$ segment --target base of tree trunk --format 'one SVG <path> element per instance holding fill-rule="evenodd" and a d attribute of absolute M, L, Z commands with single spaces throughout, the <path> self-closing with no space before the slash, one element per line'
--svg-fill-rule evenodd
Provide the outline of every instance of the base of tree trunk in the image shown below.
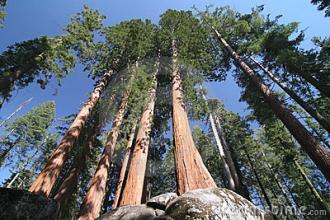
<path fill-rule="evenodd" d="M 208 188 L 206 189 L 198 189 L 185 193 L 180 196 L 175 196 L 171 193 L 163 194 L 150 199 L 145 205 L 122 206 L 100 217 L 100 220 L 119 220 L 148 219 L 152 220 L 169 219 L 175 220 L 202 219 L 209 219 L 224 220 L 237 219 L 260 220 L 272 220 L 272 215 L 265 212 L 254 206 L 251 202 L 230 190 L 219 188 Z"/>
<path fill-rule="evenodd" d="M 0 188 L 0 219 L 13 220 L 29 220 L 27 219 L 39 220 L 46 219 L 51 220 L 55 219 L 56 215 L 57 207 L 57 203 L 55 200 L 30 192 L 26 190 L 15 189 L 5 188 Z"/>

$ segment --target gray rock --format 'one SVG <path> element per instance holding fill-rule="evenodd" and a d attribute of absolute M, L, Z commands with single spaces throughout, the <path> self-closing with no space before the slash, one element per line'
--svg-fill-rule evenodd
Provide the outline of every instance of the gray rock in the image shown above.
<path fill-rule="evenodd" d="M 155 212 L 156 216 L 161 216 L 165 215 L 165 211 L 160 209 L 155 209 Z"/>
<path fill-rule="evenodd" d="M 55 219 L 57 207 L 56 201 L 34 193 L 24 190 L 4 188 L 0 188 L 0 219 L 13 220 L 23 220 L 28 219 L 39 220 L 44 219 L 51 220 Z"/>
<path fill-rule="evenodd" d="M 155 210 L 144 205 L 130 205 L 126 206 L 123 206 L 111 211 L 110 212 L 103 215 L 98 219 L 100 220 L 151 220 L 155 218 L 156 216 Z"/>
<path fill-rule="evenodd" d="M 162 216 L 158 216 L 153 219 L 155 220 L 175 220 L 173 218 L 169 216 L 164 215 Z"/>
<path fill-rule="evenodd" d="M 170 202 L 176 198 L 178 197 L 176 193 L 166 193 L 154 197 L 147 201 L 147 206 L 157 209 L 165 210 L 165 209 L 169 202 Z"/>
<path fill-rule="evenodd" d="M 249 220 L 270 220 L 271 218 L 267 213 L 257 208 L 249 201 L 237 194 L 229 190 L 220 188 L 211 188 L 207 189 L 200 189 L 188 192 L 180 196 L 169 203 L 166 208 L 165 213 L 169 216 L 176 220 L 196 219 L 205 220 L 242 220 L 240 219 Z"/>

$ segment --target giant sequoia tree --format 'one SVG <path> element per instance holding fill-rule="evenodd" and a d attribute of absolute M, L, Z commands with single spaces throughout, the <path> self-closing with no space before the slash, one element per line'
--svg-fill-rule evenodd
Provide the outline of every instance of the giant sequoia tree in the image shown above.
<path fill-rule="evenodd" d="M 313 38 L 315 48 L 306 50 L 301 47 L 304 37 L 303 31 L 294 35 L 298 30 L 298 23 L 280 24 L 279 17 L 262 16 L 263 7 L 258 7 L 248 14 L 242 14 L 226 7 L 200 13 L 196 17 L 192 12 L 169 10 L 162 14 L 158 26 L 149 20 L 133 19 L 108 27 L 102 24 L 104 17 L 98 12 L 85 7 L 82 12 L 73 17 L 65 29 L 65 34 L 53 38 L 41 37 L 10 46 L 0 57 L 0 96 L 8 101 L 13 91 L 24 87 L 36 80 L 43 88 L 53 76 L 64 78 L 77 60 L 92 79 L 97 79 L 94 89 L 80 111 L 67 122 L 68 127 L 49 130 L 54 118 L 54 104 L 49 102 L 10 122 L 11 118 L 7 119 L 4 127 L 7 134 L 1 138 L 1 149 L 0 162 L 13 161 L 19 169 L 12 169 L 11 175 L 4 183 L 8 188 L 19 187 L 41 195 L 53 198 L 58 202 L 57 219 L 97 219 L 101 213 L 120 206 L 141 204 L 153 195 L 171 191 L 180 195 L 191 190 L 218 187 L 229 188 L 259 206 L 271 209 L 284 205 L 299 210 L 303 206 L 308 210 L 329 209 L 329 188 L 330 158 L 329 151 L 322 144 L 328 144 L 329 120 L 329 39 Z M 229 71 L 233 72 L 236 81 L 242 89 L 241 100 L 246 101 L 250 111 L 245 119 L 227 110 L 221 102 L 216 99 L 209 100 L 197 87 L 208 80 L 217 81 L 225 80 Z M 305 213 L 275 213 L 274 219 L 306 219 Z M 257 121 L 261 127 L 255 131 L 251 129 L 249 123 Z M 315 134 L 323 139 L 321 143 L 315 138 Z M 63 135 L 61 141 L 56 143 L 59 135 Z M 279 87 L 271 87 L 275 82 Z M 192 133 L 191 124 L 195 126 Z M 39 170 L 40 174 L 33 180 Z"/>
<path fill-rule="evenodd" d="M 166 36 L 167 49 L 172 58 L 172 91 L 173 113 L 173 132 L 175 147 L 175 155 L 178 189 L 179 194 L 195 189 L 202 188 L 215 187 L 216 185 L 213 179 L 207 170 L 194 144 L 187 116 L 184 107 L 184 100 L 182 76 L 183 67 L 179 64 L 190 65 L 199 69 L 205 67 L 208 63 L 197 58 L 205 56 L 204 59 L 209 57 L 205 49 L 207 37 L 205 29 L 201 26 L 196 18 L 189 12 L 168 10 L 162 17 L 160 23 L 164 37 Z"/>

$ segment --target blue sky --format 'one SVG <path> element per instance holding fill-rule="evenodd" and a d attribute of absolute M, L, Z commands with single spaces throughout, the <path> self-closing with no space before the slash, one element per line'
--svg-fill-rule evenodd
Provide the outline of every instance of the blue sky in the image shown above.
<path fill-rule="evenodd" d="M 80 11 L 85 4 L 100 11 L 107 16 L 106 23 L 112 25 L 124 20 L 135 18 L 150 19 L 157 23 L 160 14 L 169 9 L 189 9 L 194 5 L 200 8 L 210 4 L 217 6 L 229 5 L 241 12 L 248 12 L 252 7 L 263 4 L 265 5 L 265 14 L 271 13 L 274 16 L 279 14 L 283 14 L 282 22 L 299 21 L 302 29 L 307 28 L 306 35 L 306 39 L 309 40 L 314 36 L 330 36 L 330 18 L 323 18 L 323 12 L 317 11 L 315 6 L 311 4 L 309 0 L 233 0 L 228 1 L 220 0 L 205 1 L 179 0 L 123 0 L 119 1 L 111 0 L 70 0 L 58 0 L 54 1 L 48 0 L 9 0 L 6 7 L 7 15 L 4 28 L 0 30 L 0 52 L 2 52 L 8 45 L 25 40 L 31 39 L 43 35 L 54 36 L 63 33 L 62 29 L 69 22 L 70 16 Z M 5 104 L 0 111 L 0 120 L 7 116 L 21 103 L 28 98 L 33 97 L 33 101 L 19 113 L 22 114 L 28 111 L 34 106 L 42 102 L 49 100 L 55 100 L 57 107 L 57 117 L 62 117 L 68 114 L 77 112 L 80 108 L 82 103 L 86 100 L 86 96 L 92 89 L 93 85 L 93 81 L 87 78 L 87 74 L 83 73 L 81 69 L 77 68 L 74 72 L 64 79 L 61 87 L 58 87 L 56 81 L 52 82 L 45 90 L 41 90 L 37 85 L 33 84 L 22 90 L 15 92 L 10 102 Z M 246 104 L 238 102 L 240 90 L 233 81 L 231 77 L 226 82 L 208 84 L 209 98 L 217 97 L 222 100 L 229 109 L 242 115 L 246 114 L 245 110 Z M 311 47 L 308 41 L 303 45 L 306 47 Z M 57 96 L 52 95 L 57 88 L 58 89 Z M 2 176 L 0 173 L 0 181 L 2 181 Z"/>

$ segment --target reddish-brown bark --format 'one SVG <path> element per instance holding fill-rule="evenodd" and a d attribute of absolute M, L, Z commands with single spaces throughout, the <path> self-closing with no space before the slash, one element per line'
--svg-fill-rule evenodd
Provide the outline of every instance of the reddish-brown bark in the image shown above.
<path fill-rule="evenodd" d="M 79 177 L 82 170 L 86 167 L 86 163 L 89 158 L 89 155 L 95 143 L 96 138 L 100 131 L 101 127 L 99 123 L 95 124 L 93 129 L 91 133 L 87 136 L 86 142 L 86 146 L 83 146 L 82 152 L 79 154 L 74 158 L 74 162 L 67 177 L 65 179 L 61 185 L 57 193 L 54 197 L 58 204 L 58 206 L 57 219 L 61 219 L 61 216 L 62 208 L 65 208 L 65 206 L 68 200 L 76 188 L 77 186 Z"/>
<path fill-rule="evenodd" d="M 80 208 L 80 212 L 78 216 L 78 220 L 93 220 L 99 217 L 99 215 L 104 197 L 105 193 L 108 174 L 113 154 L 119 133 L 119 130 L 123 120 L 124 114 L 128 101 L 128 93 L 126 93 L 121 101 L 118 111 L 113 122 L 112 128 L 108 135 L 105 147 L 98 165 L 97 167 L 90 186 L 87 192 L 83 202 Z"/>
<path fill-rule="evenodd" d="M 179 67 L 177 60 L 177 51 L 174 39 L 172 45 L 173 56 L 172 59 L 173 64 L 172 65 L 172 85 L 173 119 L 173 132 L 175 147 L 174 151 L 175 153 L 175 159 L 177 180 L 178 192 L 179 194 L 196 189 L 205 188 L 216 187 L 216 184 L 205 166 L 199 153 L 195 146 L 192 136 L 187 115 L 184 108 L 183 98 L 182 83 Z"/>
<path fill-rule="evenodd" d="M 310 105 L 302 99 L 292 90 L 271 72 L 268 70 L 260 63 L 252 57 L 249 58 L 260 68 L 281 88 L 297 103 L 308 113 L 328 132 L 330 135 L 330 121 L 323 116 L 319 111 Z"/>
<path fill-rule="evenodd" d="M 125 185 L 122 194 L 120 204 L 121 206 L 126 205 L 132 205 L 141 204 L 142 196 L 143 194 L 144 182 L 146 170 L 148 154 L 150 139 L 150 135 L 154 110 L 156 95 L 156 85 L 149 91 L 149 96 L 150 100 L 145 107 L 140 120 L 140 126 L 137 133 L 136 142 L 132 155 Z"/>
<path fill-rule="evenodd" d="M 112 74 L 112 70 L 111 70 L 105 74 L 102 79 L 95 88 L 87 102 L 84 105 L 78 114 L 56 149 L 50 157 L 45 167 L 30 187 L 29 191 L 47 196 L 49 196 L 50 193 L 60 172 L 63 167 L 65 161 L 75 142 L 78 138 L 82 129 L 90 115 L 91 111 L 94 107 L 99 99 L 101 93 L 107 85 Z"/>
<path fill-rule="evenodd" d="M 241 58 L 221 36 L 217 30 L 213 29 L 219 40 L 225 47 L 241 70 L 248 76 L 261 93 L 268 104 L 273 111 L 286 127 L 294 137 L 324 175 L 329 182 L 330 180 L 330 155 L 327 151 L 319 142 L 300 122 L 297 118 L 293 116 L 287 108 L 258 77 L 254 73 L 253 71 Z"/>
<path fill-rule="evenodd" d="M 113 205 L 113 209 L 117 208 L 122 194 L 124 180 L 125 178 L 128 165 L 130 153 L 132 149 L 133 143 L 135 137 L 136 125 L 133 125 L 132 129 L 131 129 L 127 145 L 123 158 L 122 163 L 121 169 L 118 181 L 117 186 L 115 197 Z"/>

